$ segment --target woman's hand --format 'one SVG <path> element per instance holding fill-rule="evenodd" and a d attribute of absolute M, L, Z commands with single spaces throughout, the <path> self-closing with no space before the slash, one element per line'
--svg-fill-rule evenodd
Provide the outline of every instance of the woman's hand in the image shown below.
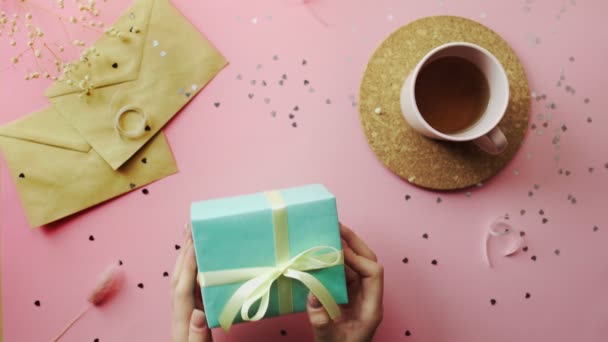
<path fill-rule="evenodd" d="M 173 303 L 172 308 L 172 342 L 212 342 L 212 337 L 211 332 L 207 325 L 206 318 L 203 308 L 201 296 L 201 292 L 196 280 L 197 272 L 197 267 L 191 233 L 189 226 L 186 226 L 186 237 L 179 255 L 173 272 L 172 281 L 172 290 L 171 295 Z"/>
<path fill-rule="evenodd" d="M 317 298 L 310 294 L 308 300 L 307 310 L 309 319 L 313 329 L 315 340 L 319 342 L 341 341 L 364 342 L 372 341 L 374 334 L 382 319 L 383 313 L 382 309 L 383 287 L 383 267 L 378 263 L 375 253 L 350 229 L 345 226 L 341 225 L 340 230 L 342 239 L 345 261 L 345 267 L 349 297 L 349 304 L 341 306 L 342 316 L 333 322 Z"/>

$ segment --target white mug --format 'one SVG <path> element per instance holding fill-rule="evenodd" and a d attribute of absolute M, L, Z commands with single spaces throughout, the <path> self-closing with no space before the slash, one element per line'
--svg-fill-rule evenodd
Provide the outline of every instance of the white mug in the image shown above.
<path fill-rule="evenodd" d="M 495 155 L 502 153 L 506 148 L 508 143 L 504 134 L 497 126 L 506 112 L 509 100 L 509 82 L 505 71 L 498 59 L 487 50 L 474 44 L 463 42 L 452 42 L 437 47 L 425 55 L 406 79 L 402 88 L 400 98 L 402 113 L 411 127 L 418 132 L 428 137 L 441 140 L 460 142 L 471 141 L 484 151 L 490 154 Z M 420 112 L 416 103 L 415 88 L 417 78 L 423 67 L 440 58 L 450 56 L 463 58 L 475 64 L 484 75 L 488 82 L 490 93 L 487 108 L 478 121 L 464 130 L 453 134 L 442 133 L 434 128 L 425 120 Z"/>

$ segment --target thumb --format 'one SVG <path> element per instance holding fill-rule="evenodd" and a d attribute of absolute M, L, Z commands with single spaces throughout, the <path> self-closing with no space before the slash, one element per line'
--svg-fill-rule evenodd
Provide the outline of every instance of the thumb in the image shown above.
<path fill-rule="evenodd" d="M 212 342 L 212 337 L 210 329 L 208 327 L 205 314 L 202 310 L 194 309 L 191 316 L 190 322 L 188 342 Z"/>
<path fill-rule="evenodd" d="M 329 315 L 316 296 L 311 293 L 309 293 L 307 301 L 307 314 L 313 330 L 313 333 L 317 342 L 332 341 L 333 329 L 333 323 Z"/>

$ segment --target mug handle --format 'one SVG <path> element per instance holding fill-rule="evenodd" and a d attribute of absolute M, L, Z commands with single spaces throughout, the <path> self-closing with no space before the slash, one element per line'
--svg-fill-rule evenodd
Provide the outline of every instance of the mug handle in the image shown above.
<path fill-rule="evenodd" d="M 491 155 L 496 155 L 500 154 L 505 151 L 506 147 L 508 146 L 508 142 L 506 137 L 498 127 L 494 127 L 489 133 L 474 140 L 473 143 L 485 152 Z"/>

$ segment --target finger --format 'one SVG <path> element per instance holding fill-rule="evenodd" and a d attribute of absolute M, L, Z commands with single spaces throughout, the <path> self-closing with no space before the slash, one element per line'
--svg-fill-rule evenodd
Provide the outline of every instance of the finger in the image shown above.
<path fill-rule="evenodd" d="M 186 245 L 191 238 L 190 224 L 186 223 L 184 230 L 185 235 L 181 250 L 176 261 L 172 275 L 171 285 L 173 290 L 177 284 L 181 270 L 181 267 L 183 263 L 183 258 L 185 251 Z"/>
<path fill-rule="evenodd" d="M 207 325 L 205 313 L 201 310 L 195 309 L 192 313 L 190 321 L 190 325 L 188 338 L 188 342 L 212 342 L 212 337 L 211 332 Z"/>
<path fill-rule="evenodd" d="M 351 249 L 348 248 L 344 250 L 344 256 L 345 264 L 350 267 L 354 271 L 362 278 L 362 281 L 368 279 L 383 279 L 383 267 L 379 263 L 375 262 L 357 254 Z"/>
<path fill-rule="evenodd" d="M 202 298 L 202 292 L 197 279 L 196 284 L 194 291 L 195 297 L 195 302 L 194 307 L 197 309 L 204 310 L 204 308 Z"/>
<path fill-rule="evenodd" d="M 360 280 L 360 276 L 358 275 L 356 271 L 354 271 L 352 267 L 348 265 L 345 260 L 345 262 L 344 266 L 347 283 L 349 283 Z M 347 254 L 346 249 L 350 249 L 352 253 L 354 253 L 351 248 L 347 246 L 343 248 L 343 252 L 345 256 Z"/>
<path fill-rule="evenodd" d="M 361 276 L 361 289 L 363 298 L 361 314 L 362 318 L 374 321 L 381 317 L 382 311 L 384 272 L 383 267 L 379 264 L 356 254 L 351 249 L 345 249 L 345 263 Z"/>
<path fill-rule="evenodd" d="M 347 284 L 353 283 L 354 282 L 359 281 L 359 277 L 357 274 L 350 266 L 346 265 L 345 266 L 345 273 Z"/>
<path fill-rule="evenodd" d="M 191 240 L 187 243 L 187 250 L 185 251 L 183 263 L 181 272 L 175 291 L 175 296 L 180 298 L 192 300 L 192 303 L 194 303 L 194 289 L 196 285 L 197 267 L 194 247 Z"/>
<path fill-rule="evenodd" d="M 187 341 L 188 338 L 189 324 L 192 312 L 194 308 L 194 294 L 191 289 L 195 285 L 191 275 L 190 276 L 192 259 L 194 256 L 192 242 L 188 241 L 185 246 L 182 264 L 180 272 L 178 276 L 177 283 L 173 292 L 173 329 L 172 329 L 174 341 Z M 188 291 L 187 283 L 191 280 L 192 282 L 192 286 Z"/>
<path fill-rule="evenodd" d="M 360 255 L 370 260 L 377 261 L 377 257 L 375 253 L 367 246 L 365 242 L 356 235 L 351 229 L 344 225 L 340 223 L 340 229 L 341 237 L 345 240 L 348 245 L 355 253 Z"/>
<path fill-rule="evenodd" d="M 318 299 L 311 293 L 309 293 L 307 301 L 307 314 L 315 337 L 315 341 L 320 342 L 328 342 L 332 341 L 333 323 L 327 312 Z"/>

